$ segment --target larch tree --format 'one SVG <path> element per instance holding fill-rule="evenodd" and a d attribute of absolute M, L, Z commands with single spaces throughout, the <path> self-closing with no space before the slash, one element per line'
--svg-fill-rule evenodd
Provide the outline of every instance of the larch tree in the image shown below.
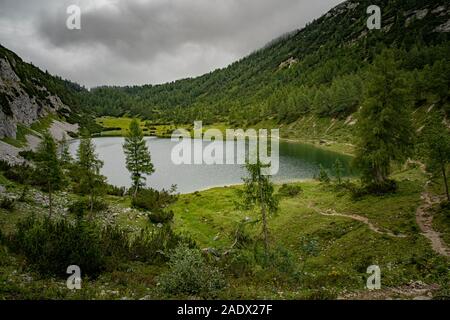
<path fill-rule="evenodd" d="M 357 144 L 355 162 L 362 175 L 362 179 L 365 184 L 382 188 L 387 184 L 391 169 L 391 161 L 404 161 L 410 154 L 412 150 L 414 135 L 410 118 L 411 114 L 409 106 L 409 90 L 406 82 L 399 72 L 399 66 L 393 51 L 385 49 L 375 60 L 369 70 L 366 88 L 366 97 L 360 112 L 357 127 L 358 140 Z"/>
<path fill-rule="evenodd" d="M 137 120 L 134 118 L 130 124 L 129 129 L 125 138 L 125 142 L 123 145 L 123 149 L 126 156 L 126 166 L 131 175 L 133 192 L 133 196 L 135 197 L 140 188 L 145 185 L 145 174 L 149 175 L 154 172 L 154 167 L 151 161 L 151 155 L 144 139 L 144 136 Z"/>
<path fill-rule="evenodd" d="M 450 163 L 450 133 L 443 121 L 444 116 L 435 115 L 431 116 L 424 131 L 424 153 L 426 158 L 427 170 L 436 176 L 441 175 L 447 198 L 450 203 L 450 198 L 447 174 L 447 168 Z"/>
<path fill-rule="evenodd" d="M 103 163 L 95 152 L 95 147 L 89 133 L 84 132 L 80 141 L 79 147 L 77 151 L 77 166 L 79 170 L 80 184 L 80 188 L 83 192 L 85 194 L 89 195 L 90 211 L 92 217 L 93 208 L 96 197 L 102 193 L 105 185 L 105 177 L 100 174 L 100 170 L 103 166 Z"/>
<path fill-rule="evenodd" d="M 53 199 L 52 197 L 53 193 L 61 187 L 63 182 L 63 174 L 57 152 L 57 145 L 50 133 L 47 132 L 43 134 L 42 140 L 39 145 L 36 154 L 36 178 L 48 192 L 49 206 L 49 216 L 52 217 L 53 207 Z"/>
<path fill-rule="evenodd" d="M 278 210 L 278 199 L 274 194 L 274 187 L 269 175 L 263 175 L 262 172 L 266 165 L 262 164 L 259 158 L 255 164 L 247 163 L 245 167 L 247 171 L 248 177 L 243 178 L 244 184 L 243 190 L 240 193 L 242 202 L 241 204 L 247 211 L 257 206 L 259 207 L 261 213 L 262 229 L 262 237 L 263 235 L 265 253 L 267 257 L 269 249 L 269 239 L 268 216 L 277 212 Z"/>

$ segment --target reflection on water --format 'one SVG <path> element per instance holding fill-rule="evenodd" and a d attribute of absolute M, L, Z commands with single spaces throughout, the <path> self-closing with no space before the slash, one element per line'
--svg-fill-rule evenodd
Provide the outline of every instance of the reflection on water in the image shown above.
<path fill-rule="evenodd" d="M 237 184 L 242 182 L 241 178 L 246 174 L 241 165 L 174 165 L 171 160 L 171 150 L 177 143 L 170 140 L 150 137 L 145 138 L 150 150 L 156 172 L 147 178 L 147 185 L 157 189 L 168 189 L 171 185 L 176 184 L 180 193 L 187 193 L 211 187 Z M 351 172 L 349 168 L 351 157 L 330 152 L 310 145 L 284 142 L 280 142 L 280 166 L 278 174 L 273 177 L 274 182 L 284 182 L 302 179 L 309 179 L 317 175 L 319 164 L 330 171 L 337 158 L 343 163 L 345 176 L 349 176 Z M 100 158 L 105 163 L 101 173 L 106 176 L 110 184 L 129 187 L 131 183 L 130 175 L 125 166 L 125 158 L 122 148 L 124 137 L 109 137 L 107 138 L 94 138 L 93 141 Z M 79 141 L 73 141 L 70 146 L 71 153 L 75 156 Z"/>

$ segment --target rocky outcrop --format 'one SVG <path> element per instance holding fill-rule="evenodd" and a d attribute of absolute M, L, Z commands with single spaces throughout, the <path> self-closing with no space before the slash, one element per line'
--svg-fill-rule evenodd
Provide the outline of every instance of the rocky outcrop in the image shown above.
<path fill-rule="evenodd" d="M 14 70 L 14 60 L 10 61 L 5 57 L 0 57 L 0 138 L 9 137 L 16 138 L 17 130 L 17 125 L 21 125 L 28 126 L 42 117 L 55 112 L 63 108 L 67 108 L 58 97 L 53 95 L 44 87 L 36 87 L 35 89 L 40 92 L 40 96 L 46 96 L 45 103 L 38 101 L 36 97 L 32 97 L 27 93 L 21 80 Z"/>
<path fill-rule="evenodd" d="M 19 151 L 20 153 L 21 149 L 8 144 L 2 141 L 0 141 L 0 159 L 5 161 L 13 165 L 21 163 L 25 161 L 19 155 Z"/>
<path fill-rule="evenodd" d="M 54 85 L 53 82 L 55 78 L 24 62 L 14 54 L 1 46 L 0 47 L 0 139 L 7 137 L 17 139 L 18 126 L 27 127 L 27 134 L 22 139 L 22 145 L 26 140 L 26 145 L 22 148 L 15 147 L 3 141 L 0 141 L 0 159 L 8 162 L 12 164 L 17 164 L 25 160 L 20 157 L 19 152 L 23 150 L 36 150 L 41 140 L 41 133 L 35 131 L 30 128 L 31 124 L 48 115 L 60 112 L 64 114 L 70 113 L 70 108 L 64 104 L 58 96 L 45 87 L 49 84 Z M 78 125 L 73 125 L 60 121 L 54 120 L 48 128 L 51 135 L 57 140 L 61 140 L 64 136 L 68 137 L 69 133 L 76 133 L 78 130 Z"/>

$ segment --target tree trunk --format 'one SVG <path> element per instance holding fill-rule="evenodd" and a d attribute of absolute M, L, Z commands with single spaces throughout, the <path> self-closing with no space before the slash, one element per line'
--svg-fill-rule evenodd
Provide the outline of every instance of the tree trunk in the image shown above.
<path fill-rule="evenodd" d="M 136 183 L 134 192 L 133 197 L 134 198 L 136 198 L 138 191 L 139 187 L 138 183 Z"/>
<path fill-rule="evenodd" d="M 90 199 L 90 215 L 89 220 L 92 220 L 93 216 L 93 212 L 94 198 L 93 192 L 91 192 Z"/>
<path fill-rule="evenodd" d="M 445 163 L 441 163 L 441 167 L 444 181 L 444 183 L 446 194 L 448 201 L 450 201 L 450 197 L 448 184 L 447 179 L 446 172 Z"/>
<path fill-rule="evenodd" d="M 263 228 L 264 246 L 266 258 L 268 255 L 268 246 L 269 248 L 268 241 L 268 236 L 267 219 L 266 208 L 264 203 L 262 203 L 261 208 L 262 216 Z"/>
<path fill-rule="evenodd" d="M 383 171 L 381 167 L 377 166 L 376 168 L 375 166 L 375 181 L 376 185 L 382 185 L 385 181 L 385 177 L 383 173 Z"/>
<path fill-rule="evenodd" d="M 51 185 L 52 184 L 48 183 L 49 199 L 49 218 L 53 217 L 52 216 L 52 190 Z"/>
<path fill-rule="evenodd" d="M 263 228 L 264 246 L 266 259 L 268 255 L 268 246 L 269 248 L 268 239 L 268 234 L 267 219 L 267 215 L 265 202 L 263 192 L 261 185 L 261 176 L 259 175 L 258 179 L 259 179 L 260 199 Z"/>

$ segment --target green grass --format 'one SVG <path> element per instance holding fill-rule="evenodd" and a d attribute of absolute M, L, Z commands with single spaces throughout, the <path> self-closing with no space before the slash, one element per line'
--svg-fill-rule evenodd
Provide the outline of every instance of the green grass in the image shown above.
<path fill-rule="evenodd" d="M 27 143 L 26 136 L 31 135 L 38 137 L 51 127 L 51 123 L 55 120 L 59 118 L 55 115 L 51 114 L 45 117 L 44 117 L 30 125 L 30 127 L 20 124 L 17 125 L 17 129 L 16 138 L 6 137 L 1 140 L 11 145 L 19 148 L 26 147 Z"/>
<path fill-rule="evenodd" d="M 95 121 L 105 129 L 100 135 L 104 137 L 111 137 L 124 136 L 126 133 L 133 118 L 123 117 L 103 117 L 95 119 L 97 120 Z M 147 126 L 145 121 L 138 119 L 142 132 L 147 136 L 170 137 L 172 131 L 176 129 L 174 125 L 152 125 L 150 122 Z"/>
<path fill-rule="evenodd" d="M 280 129 L 280 138 L 289 141 L 305 143 L 311 144 L 317 147 L 343 154 L 353 155 L 354 151 L 354 146 L 346 141 L 352 141 L 352 127 L 343 120 L 335 120 L 326 118 L 310 117 L 304 117 L 289 125 L 276 123 L 274 120 L 265 120 L 248 127 L 255 129 Z M 99 135 L 111 137 L 123 136 L 133 118 L 123 117 L 118 118 L 112 117 L 102 117 L 96 119 L 97 123 L 109 130 L 104 131 Z M 193 137 L 193 124 L 184 124 L 176 126 L 168 124 L 164 125 L 159 124 L 155 125 L 149 124 L 150 129 L 145 127 L 145 121 L 139 120 L 145 135 L 150 135 L 165 138 L 171 137 L 172 132 L 178 128 L 187 129 Z M 202 131 L 204 132 L 209 129 L 219 129 L 225 138 L 226 129 L 237 129 L 222 121 L 218 123 L 203 125 Z M 110 130 L 116 128 L 118 130 Z"/>
<path fill-rule="evenodd" d="M 403 285 L 416 280 L 444 285 L 449 281 L 448 259 L 438 256 L 433 252 L 427 239 L 420 235 L 415 220 L 415 211 L 420 202 L 420 195 L 426 178 L 417 167 L 395 173 L 395 177 L 399 183 L 399 191 L 395 194 L 383 197 L 365 196 L 358 200 L 353 199 L 341 189 L 311 181 L 294 183 L 302 188 L 303 192 L 295 197 L 282 198 L 279 212 L 269 219 L 271 247 L 286 250 L 290 253 L 290 261 L 301 272 L 296 278 L 272 269 L 265 269 L 253 264 L 251 274 L 227 274 L 228 285 L 218 298 L 227 299 L 296 299 L 334 297 L 343 292 L 364 290 L 367 267 L 374 264 L 379 265 L 382 272 L 382 287 L 391 287 Z M 113 272 L 107 272 L 97 279 L 87 279 L 81 292 L 73 293 L 64 288 L 64 280 L 40 278 L 37 274 L 32 274 L 34 281 L 24 283 L 24 275 L 29 273 L 20 258 L 3 252 L 4 258 L 0 259 L 0 280 L 9 281 L 0 290 L 0 298 L 117 299 L 123 296 L 137 299 L 142 297 L 161 298 L 156 291 L 156 276 L 167 267 L 157 267 L 138 263 L 127 263 Z M 233 241 L 233 234 L 238 223 L 248 216 L 253 221 L 259 220 L 258 210 L 248 212 L 236 209 L 237 191 L 242 186 L 233 186 L 180 195 L 179 200 L 169 208 L 176 214 L 173 224 L 175 231 L 189 234 L 203 248 L 214 248 L 222 252 L 230 247 Z M 148 219 L 126 209 L 130 204 L 130 199 L 107 196 L 106 199 L 110 205 L 124 210 L 116 219 L 117 223 L 131 231 L 149 225 Z M 376 233 L 363 223 L 349 218 L 322 216 L 309 206 L 322 210 L 333 209 L 340 213 L 357 214 L 366 217 L 379 228 L 406 235 L 404 239 Z M 12 214 L 0 209 L 0 225 L 3 232 L 8 232 L 19 218 L 28 213 L 46 209 L 20 204 Z M 246 230 L 254 239 L 260 236 L 261 227 L 259 223 L 247 225 Z M 315 254 L 306 250 L 306 245 L 312 242 L 316 243 Z M 446 240 L 449 236 L 450 229 L 442 229 Z M 252 248 L 234 254 L 251 254 Z M 20 186 L 9 188 L 20 192 Z M 0 245 L 0 256 L 4 249 Z"/>
<path fill-rule="evenodd" d="M 27 142 L 26 137 L 27 135 L 31 135 L 38 136 L 39 134 L 35 131 L 23 125 L 19 124 L 18 123 L 17 128 L 16 139 L 8 137 L 3 138 L 2 141 L 3 141 L 13 146 L 20 148 L 27 146 Z"/>
<path fill-rule="evenodd" d="M 52 114 L 42 118 L 38 121 L 35 122 L 29 127 L 33 130 L 38 132 L 42 134 L 50 128 L 54 120 L 58 120 L 59 119 L 56 115 Z"/>

